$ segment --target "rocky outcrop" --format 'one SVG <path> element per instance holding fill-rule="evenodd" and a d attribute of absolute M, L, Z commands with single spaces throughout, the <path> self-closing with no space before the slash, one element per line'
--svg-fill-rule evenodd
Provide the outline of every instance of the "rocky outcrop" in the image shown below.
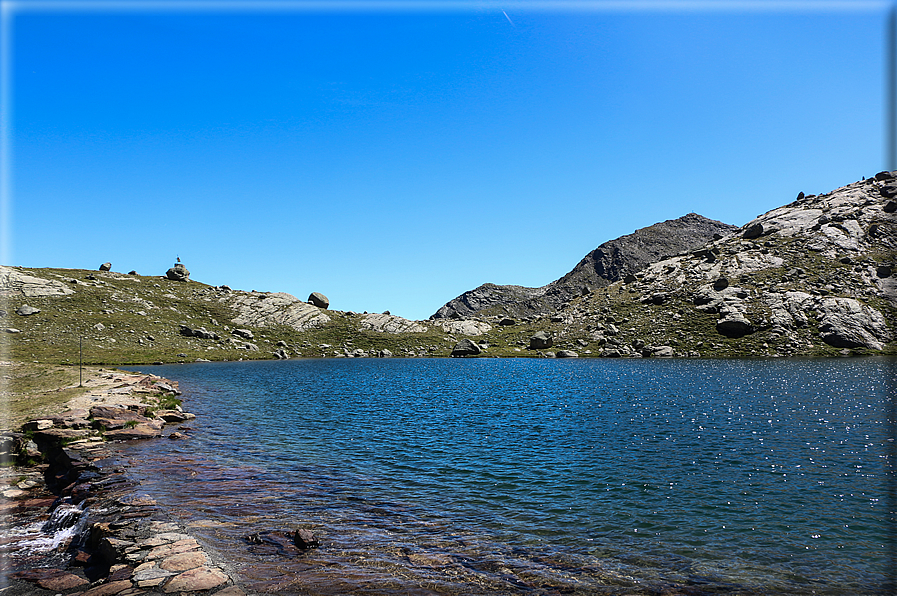
<path fill-rule="evenodd" d="M 420 323 L 389 314 L 370 313 L 362 315 L 360 321 L 360 330 L 365 331 L 374 331 L 394 334 L 403 333 L 421 333 L 427 331 L 427 327 Z"/>
<path fill-rule="evenodd" d="M 892 335 L 882 314 L 873 308 L 850 298 L 828 297 L 818 301 L 817 309 L 819 320 L 819 328 L 822 339 L 831 346 L 841 348 L 866 348 L 874 350 L 881 350 L 884 343 L 892 340 Z"/>
<path fill-rule="evenodd" d="M 24 274 L 15 268 L 0 266 L 0 296 L 21 296 L 28 297 L 61 296 L 73 294 L 73 290 L 64 283 L 60 281 L 45 279 Z"/>
<path fill-rule="evenodd" d="M 297 330 L 302 331 L 318 327 L 330 321 L 330 317 L 323 313 L 321 309 L 300 300 L 291 294 L 283 293 L 228 292 L 219 300 L 236 310 L 237 314 L 232 320 L 235 324 L 263 328 L 275 325 L 285 325 Z"/>
<path fill-rule="evenodd" d="M 478 336 L 489 332 L 493 327 L 486 322 L 474 320 L 441 320 L 436 322 L 446 333 L 457 334 L 468 336 Z"/>
<path fill-rule="evenodd" d="M 485 284 L 452 300 L 438 310 L 430 319 L 461 318 L 485 311 L 492 315 L 499 313 L 522 317 L 538 314 L 549 314 L 576 297 L 589 293 L 599 287 L 604 287 L 642 269 L 647 265 L 667 257 L 695 249 L 718 237 L 731 234 L 737 227 L 692 213 L 677 219 L 658 223 L 602 244 L 579 262 L 574 269 L 559 279 L 541 288 L 528 288 L 520 286 L 500 286 L 493 284 Z"/>
<path fill-rule="evenodd" d="M 883 300 L 897 305 L 892 270 L 897 244 L 897 215 L 888 212 L 882 185 L 897 178 L 886 172 L 876 178 L 854 183 L 820 196 L 800 194 L 798 200 L 766 213 L 744 225 L 738 232 L 716 240 L 698 249 L 654 263 L 628 277 L 618 291 L 634 296 L 649 309 L 644 316 L 659 312 L 678 320 L 688 313 L 661 311 L 673 304 L 689 303 L 696 312 L 717 316 L 715 327 L 721 337 L 737 340 L 758 332 L 770 341 L 785 342 L 786 353 L 807 349 L 819 341 L 836 348 L 880 350 L 894 338 L 893 324 L 882 311 Z"/>
<path fill-rule="evenodd" d="M 111 271 L 112 266 L 110 262 L 102 263 L 99 267 L 99 271 L 107 272 Z"/>

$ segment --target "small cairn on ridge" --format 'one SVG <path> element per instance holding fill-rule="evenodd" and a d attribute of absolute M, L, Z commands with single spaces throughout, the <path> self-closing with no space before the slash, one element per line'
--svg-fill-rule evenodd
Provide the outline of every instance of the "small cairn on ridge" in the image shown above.
<path fill-rule="evenodd" d="M 186 268 L 181 262 L 179 256 L 173 267 L 166 272 L 166 277 L 171 280 L 178 281 L 189 281 L 190 272 Z"/>

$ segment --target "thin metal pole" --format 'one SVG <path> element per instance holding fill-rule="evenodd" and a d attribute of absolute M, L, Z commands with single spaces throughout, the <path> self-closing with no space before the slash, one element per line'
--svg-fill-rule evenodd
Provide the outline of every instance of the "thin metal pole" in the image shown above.
<path fill-rule="evenodd" d="M 83 386 L 82 380 L 83 378 L 83 348 L 82 350 L 83 342 L 83 336 L 79 336 L 79 387 Z"/>

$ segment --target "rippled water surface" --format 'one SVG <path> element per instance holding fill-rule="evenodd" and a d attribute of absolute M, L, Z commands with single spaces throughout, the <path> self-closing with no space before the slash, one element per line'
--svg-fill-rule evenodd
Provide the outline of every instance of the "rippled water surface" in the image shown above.
<path fill-rule="evenodd" d="M 873 594 L 889 592 L 894 550 L 890 456 L 894 359 L 691 361 L 667 360 L 405 359 L 331 359 L 202 364 L 143 368 L 179 381 L 187 410 L 197 414 L 185 441 L 157 441 L 123 447 L 146 490 L 235 563 L 252 589 L 282 593 L 547 593 L 724 593 Z M 322 547 L 298 555 L 249 544 L 241 538 L 255 531 L 308 527 L 322 538 Z"/>

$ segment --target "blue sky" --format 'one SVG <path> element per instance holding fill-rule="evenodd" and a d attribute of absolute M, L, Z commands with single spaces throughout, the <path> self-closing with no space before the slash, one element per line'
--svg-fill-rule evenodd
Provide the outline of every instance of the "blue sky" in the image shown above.
<path fill-rule="evenodd" d="M 332 10 L 295 3 L 266 5 L 195 3 L 190 11 L 159 3 L 4 3 L 6 166 L 3 264 L 93 269 L 110 260 L 115 271 L 163 274 L 179 255 L 197 281 L 247 290 L 285 291 L 304 299 L 314 290 L 328 295 L 332 308 L 426 318 L 448 300 L 484 282 L 540 286 L 560 277 L 600 243 L 645 226 L 692 212 L 737 225 L 794 199 L 798 192 L 822 193 L 885 169 L 885 25 L 889 3 L 761 2 L 636 3 L 582 3 L 555 10 L 543 3 L 349 3 Z"/>

